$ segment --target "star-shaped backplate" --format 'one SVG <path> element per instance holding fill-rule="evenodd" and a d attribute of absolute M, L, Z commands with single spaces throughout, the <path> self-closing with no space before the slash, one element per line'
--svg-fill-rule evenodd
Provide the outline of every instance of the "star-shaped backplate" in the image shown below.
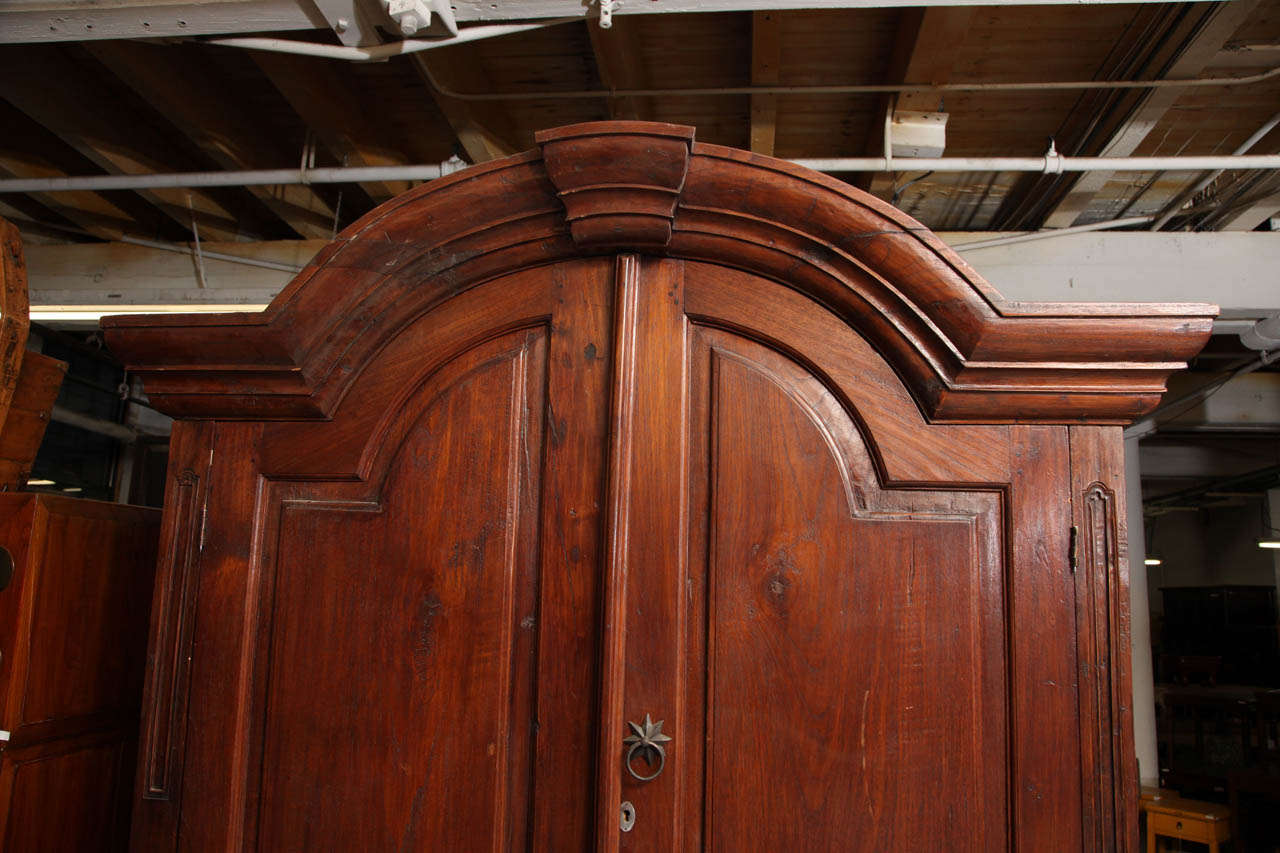
<path fill-rule="evenodd" d="M 655 723 L 651 720 L 650 714 L 646 714 L 643 724 L 627 721 L 633 733 L 624 739 L 624 744 L 629 746 L 638 744 L 642 749 L 651 749 L 658 752 L 662 751 L 661 744 L 672 740 L 672 738 L 662 733 L 662 728 L 665 721 L 661 720 Z"/>

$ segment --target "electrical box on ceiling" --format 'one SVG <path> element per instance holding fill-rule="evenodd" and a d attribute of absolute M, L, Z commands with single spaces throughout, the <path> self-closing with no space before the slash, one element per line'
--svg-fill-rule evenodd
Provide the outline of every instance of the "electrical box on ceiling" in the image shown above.
<path fill-rule="evenodd" d="M 940 157 L 945 149 L 945 134 L 948 114 L 943 112 L 925 112 L 901 110 L 895 110 L 892 115 L 890 131 L 892 157 Z"/>

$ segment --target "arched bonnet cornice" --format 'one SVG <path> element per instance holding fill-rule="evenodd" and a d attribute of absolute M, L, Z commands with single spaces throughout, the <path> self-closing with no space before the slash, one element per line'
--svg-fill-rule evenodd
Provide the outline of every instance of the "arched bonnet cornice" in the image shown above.
<path fill-rule="evenodd" d="M 690 127 L 644 122 L 599 122 L 538 133 L 539 148 L 425 184 L 378 207 L 333 240 L 260 314 L 125 316 L 103 318 L 108 344 L 143 380 L 155 406 L 177 417 L 262 420 L 327 417 L 365 364 L 403 325 L 455 293 L 506 272 L 583 255 L 631 251 L 707 261 L 753 272 L 810 295 L 863 335 L 897 371 L 927 417 L 935 421 L 1128 422 L 1154 407 L 1168 377 L 1205 343 L 1216 308 L 1207 305 L 1037 304 L 1009 303 L 931 232 L 895 208 L 832 178 L 773 158 L 696 142 Z"/>

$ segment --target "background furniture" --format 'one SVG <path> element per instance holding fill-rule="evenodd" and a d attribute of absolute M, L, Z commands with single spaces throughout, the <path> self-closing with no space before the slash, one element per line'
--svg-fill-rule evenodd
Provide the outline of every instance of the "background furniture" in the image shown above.
<path fill-rule="evenodd" d="M 639 850 L 922 849 L 950 837 L 978 849 L 1131 849 L 1138 839 L 1130 710 L 1121 424 L 1154 406 L 1167 375 L 1204 343 L 1213 310 L 1206 306 L 1031 306 L 1006 303 L 917 222 L 847 185 L 776 160 L 694 141 L 692 127 L 613 121 L 545 131 L 536 150 L 432 182 L 371 213 L 322 252 L 262 315 L 106 318 L 107 340 L 174 424 L 134 826 L 136 849 L 438 849 Z"/>
<path fill-rule="evenodd" d="M 0 582 L 0 726 L 9 736 L 0 746 L 0 846 L 8 853 L 31 851 L 115 851 L 126 847 L 149 604 L 160 518 L 157 510 L 35 494 L 0 494 L 0 560 L 11 567 Z"/>
<path fill-rule="evenodd" d="M 0 218 L 0 491 L 16 491 L 24 485 L 43 436 L 66 369 L 66 363 L 26 349 L 29 326 L 29 303 L 20 232 L 10 223 Z"/>
<path fill-rule="evenodd" d="M 1179 798 L 1163 798 L 1144 801 L 1143 806 L 1147 814 L 1147 853 L 1156 853 L 1165 846 L 1159 839 L 1172 838 L 1200 843 L 1208 845 L 1210 853 L 1218 853 L 1221 843 L 1231 840 L 1230 821 L 1230 810 L 1222 805 Z"/>
<path fill-rule="evenodd" d="M 1276 586 L 1221 585 L 1194 587 L 1167 587 L 1160 590 L 1163 600 L 1164 624 L 1161 653 L 1166 659 L 1166 680 L 1179 679 L 1183 684 L 1195 677 L 1179 670 L 1197 670 L 1192 660 L 1182 667 L 1177 664 L 1180 658 L 1219 658 L 1220 666 L 1212 679 L 1216 682 L 1260 686 L 1280 686 L 1280 627 L 1277 622 Z"/>

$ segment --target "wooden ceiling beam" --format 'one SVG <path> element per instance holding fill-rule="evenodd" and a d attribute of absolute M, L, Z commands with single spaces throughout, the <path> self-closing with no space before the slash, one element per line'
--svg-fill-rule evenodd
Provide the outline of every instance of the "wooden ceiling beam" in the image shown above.
<path fill-rule="evenodd" d="M 778 85 L 780 81 L 781 43 L 780 12 L 771 10 L 752 12 L 752 35 L 751 82 L 753 86 L 767 86 Z M 775 151 L 778 95 L 770 94 L 752 94 L 750 101 L 750 151 L 772 156 Z"/>
<path fill-rule="evenodd" d="M 1187 40 L 1177 57 L 1161 76 L 1166 79 L 1195 78 L 1202 74 L 1258 5 L 1258 0 L 1234 0 L 1228 3 L 1216 3 L 1206 7 L 1197 31 Z M 1151 90 L 1140 99 L 1137 106 L 1114 131 L 1096 154 L 1105 157 L 1123 157 L 1132 155 L 1184 92 L 1175 88 Z M 1115 173 L 1099 171 L 1081 174 L 1044 218 L 1043 227 L 1069 227 L 1089 208 L 1096 196 L 1111 179 Z"/>
<path fill-rule="evenodd" d="M 161 112 L 170 123 L 220 167 L 230 170 L 277 168 L 288 161 L 271 135 L 262 132 L 247 114 L 245 100 L 236 98 L 209 74 L 206 66 L 195 64 L 190 49 L 125 41 L 86 43 L 85 49 L 113 74 Z M 245 188 L 302 238 L 332 236 L 334 212 L 314 190 L 301 184 L 276 186 L 251 186 Z"/>
<path fill-rule="evenodd" d="M 635 17 L 620 15 L 613 17 L 611 27 L 606 29 L 599 26 L 598 20 L 589 18 L 585 21 L 598 73 L 603 85 L 610 89 L 648 89 L 649 83 L 637 41 Z M 609 98 L 610 117 L 614 119 L 637 120 L 650 120 L 653 115 L 651 99 L 637 97 Z"/>
<path fill-rule="evenodd" d="M 100 238 L 112 239 L 127 231 L 165 240 L 185 241 L 190 235 L 188 229 L 175 223 L 140 196 L 130 191 L 107 191 L 92 193 L 34 193 L 6 196 L 10 203 L 35 219 L 59 226 L 80 228 Z M 60 177 L 101 174 L 102 169 L 0 97 L 0 126 L 6 130 L 0 136 L 0 168 L 7 177 Z"/>
<path fill-rule="evenodd" d="M 515 142 L 517 136 L 507 113 L 500 104 L 471 102 L 448 97 L 440 92 L 432 82 L 432 77 L 446 88 L 459 92 L 478 91 L 493 91 L 493 86 L 480 64 L 480 58 L 468 44 L 412 54 L 410 58 L 414 63 L 437 105 L 446 118 L 467 158 L 476 164 L 518 153 L 521 147 Z"/>
<path fill-rule="evenodd" d="M 49 46 L 10 47 L 0 54 L 0 79 L 4 79 L 4 96 L 11 104 L 105 172 L 117 175 L 209 170 L 214 165 L 191 149 L 190 143 L 170 128 L 161 126 L 161 117 L 126 91 L 92 59 L 83 62 L 71 49 Z M 194 221 L 207 239 L 235 239 L 241 237 L 290 237 L 285 224 L 242 189 L 150 189 L 136 193 L 185 229 Z M 75 86 L 51 85 L 51 81 L 66 79 L 75 68 Z"/>
<path fill-rule="evenodd" d="M 388 132 L 366 106 L 367 101 L 354 90 L 349 77 L 339 73 L 342 64 L 322 59 L 253 50 L 251 58 L 304 122 L 339 163 L 354 167 L 405 166 L 413 162 L 399 144 L 388 144 Z M 361 187 L 375 205 L 410 189 L 411 183 L 406 181 L 384 182 L 361 182 Z"/>
<path fill-rule="evenodd" d="M 27 215 L 57 225 L 65 224 L 104 240 L 116 239 L 131 230 L 132 218 L 97 193 L 78 191 L 55 193 L 27 193 L 22 196 L 6 197 L 9 202 L 20 209 L 24 209 L 23 200 L 29 200 L 37 206 L 28 208 Z M 35 158 L 17 157 L 7 152 L 0 152 L 0 176 L 7 178 L 45 178 L 66 177 L 65 173 L 51 167 Z"/>
<path fill-rule="evenodd" d="M 971 21 L 972 9 L 968 7 L 930 7 L 903 10 L 894 48 L 884 83 L 936 84 L 948 82 Z M 866 146 L 868 156 L 884 155 L 884 126 L 895 110 L 937 111 L 940 97 L 935 93 L 903 93 L 882 98 Z M 861 178 L 859 184 L 878 197 L 890 199 L 895 181 L 892 175 L 880 174 Z"/>

